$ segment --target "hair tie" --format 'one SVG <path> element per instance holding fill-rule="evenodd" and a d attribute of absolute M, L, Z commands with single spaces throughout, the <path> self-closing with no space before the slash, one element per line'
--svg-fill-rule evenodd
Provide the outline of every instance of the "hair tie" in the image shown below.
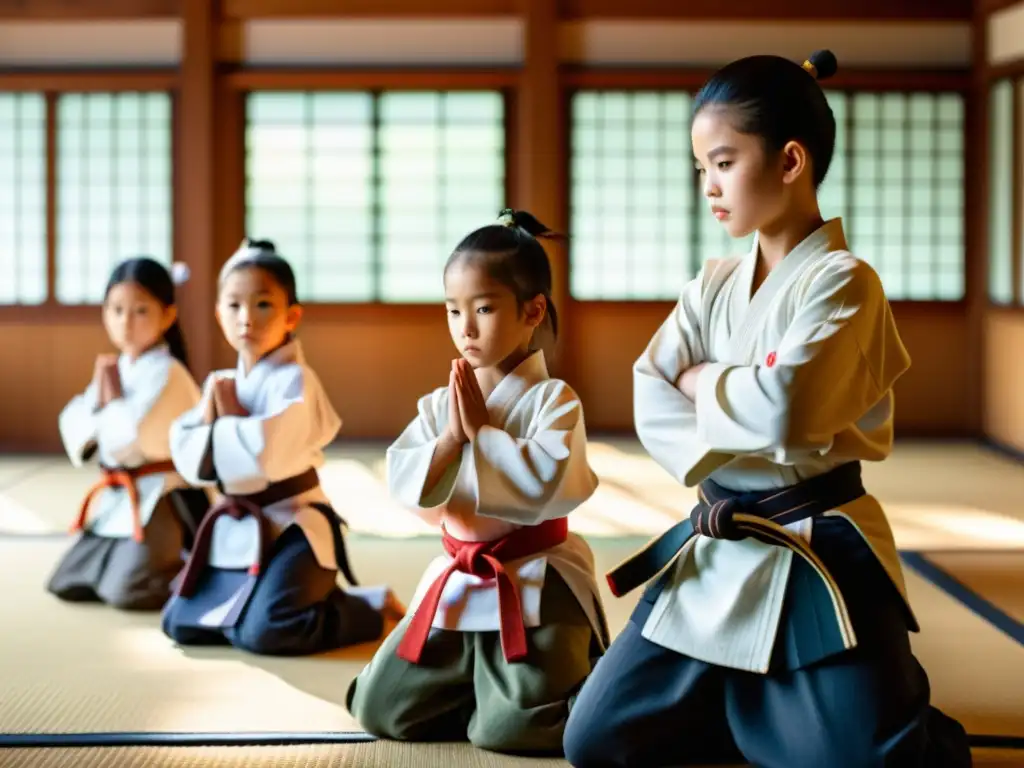
<path fill-rule="evenodd" d="M 802 68 L 808 72 L 817 80 L 818 73 L 816 65 L 809 60 L 805 60 L 802 65 Z"/>
<path fill-rule="evenodd" d="M 182 285 L 188 281 L 191 275 L 190 267 L 184 262 L 175 262 L 171 265 L 170 272 L 170 276 L 173 284 L 177 286 Z"/>
<path fill-rule="evenodd" d="M 499 214 L 498 223 L 507 227 L 512 227 L 516 226 L 513 209 L 505 209 Z"/>

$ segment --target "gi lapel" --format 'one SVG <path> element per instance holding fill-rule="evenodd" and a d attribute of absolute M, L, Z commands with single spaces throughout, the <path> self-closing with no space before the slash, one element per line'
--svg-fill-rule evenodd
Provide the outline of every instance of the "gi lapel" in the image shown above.
<path fill-rule="evenodd" d="M 758 241 L 756 237 L 750 260 L 743 268 L 749 268 L 749 275 L 741 273 L 742 278 L 749 278 L 749 282 L 745 282 L 749 299 L 743 318 L 730 339 L 729 352 L 729 361 L 737 365 L 749 365 L 753 363 L 760 329 L 786 287 L 799 275 L 802 268 L 813 258 L 834 250 L 846 248 L 840 219 L 833 219 L 826 222 L 794 248 L 769 274 L 753 296 L 749 294 L 758 257 Z"/>
<path fill-rule="evenodd" d="M 543 351 L 538 350 L 529 355 L 512 371 L 501 380 L 490 394 L 486 403 L 493 425 L 502 427 L 507 423 L 509 414 L 528 389 L 538 382 L 549 378 Z"/>

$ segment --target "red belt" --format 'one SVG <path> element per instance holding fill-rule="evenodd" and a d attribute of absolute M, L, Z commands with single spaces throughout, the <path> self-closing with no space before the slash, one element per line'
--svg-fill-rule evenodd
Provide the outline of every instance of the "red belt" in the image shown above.
<path fill-rule="evenodd" d="M 144 537 L 137 486 L 135 481 L 139 478 L 150 475 L 176 472 L 173 462 L 168 460 L 146 464 L 133 468 L 115 468 L 101 467 L 102 478 L 89 489 L 81 505 L 78 517 L 71 527 L 71 533 L 80 531 L 85 527 L 91 502 L 94 496 L 105 488 L 121 487 L 128 493 L 133 515 L 133 539 L 138 542 L 142 542 Z"/>
<path fill-rule="evenodd" d="M 523 660 L 527 654 L 526 637 L 518 591 L 504 567 L 504 563 L 539 553 L 563 543 L 568 537 L 568 523 L 566 517 L 519 529 L 500 539 L 486 542 L 465 542 L 443 533 L 442 544 L 453 561 L 436 579 L 423 598 L 407 628 L 397 652 L 399 658 L 418 664 L 449 576 L 456 571 L 497 582 L 500 617 L 501 644 L 506 660 L 510 662 Z"/>

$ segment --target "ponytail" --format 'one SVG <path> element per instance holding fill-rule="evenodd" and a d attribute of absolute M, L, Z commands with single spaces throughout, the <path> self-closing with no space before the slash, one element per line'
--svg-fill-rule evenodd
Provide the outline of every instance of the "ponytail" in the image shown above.
<path fill-rule="evenodd" d="M 183 332 L 177 318 L 164 334 L 164 340 L 168 346 L 171 355 L 184 365 L 187 369 L 189 367 L 188 354 Z"/>

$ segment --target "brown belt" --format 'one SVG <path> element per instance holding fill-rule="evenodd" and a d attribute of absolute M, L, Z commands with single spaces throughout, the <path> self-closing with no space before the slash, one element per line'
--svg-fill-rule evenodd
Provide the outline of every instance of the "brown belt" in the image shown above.
<path fill-rule="evenodd" d="M 144 533 L 141 518 L 140 504 L 136 480 L 145 476 L 175 472 L 175 466 L 171 460 L 146 464 L 132 468 L 119 468 L 101 467 L 102 478 L 89 489 L 81 505 L 78 517 L 70 528 L 72 533 L 84 530 L 90 506 L 95 495 L 106 488 L 121 487 L 128 493 L 133 515 L 133 539 L 138 542 L 144 541 Z"/>
<path fill-rule="evenodd" d="M 209 562 L 209 551 L 215 522 L 223 514 L 238 520 L 250 515 L 257 519 L 260 538 L 258 559 L 249 567 L 249 574 L 258 576 L 264 562 L 270 538 L 267 529 L 268 525 L 263 509 L 274 504 L 304 493 L 319 486 L 318 472 L 312 468 L 303 473 L 272 484 L 259 493 L 244 495 L 224 495 L 205 515 L 197 531 L 190 557 L 181 574 L 177 592 L 179 596 L 187 598 L 193 595 L 201 574 Z"/>

